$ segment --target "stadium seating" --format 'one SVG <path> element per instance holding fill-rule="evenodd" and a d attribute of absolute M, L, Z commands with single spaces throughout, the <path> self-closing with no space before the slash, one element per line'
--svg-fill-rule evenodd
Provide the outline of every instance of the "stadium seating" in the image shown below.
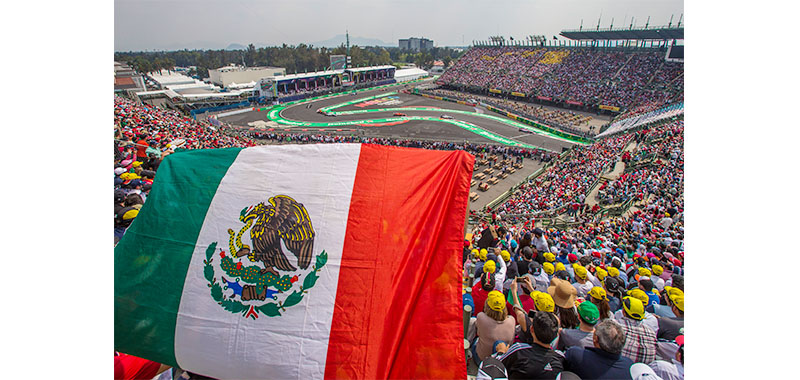
<path fill-rule="evenodd" d="M 665 104 L 669 102 L 683 100 L 683 63 L 664 62 L 662 51 L 644 51 L 626 52 L 619 50 L 595 50 L 587 48 L 559 48 L 553 47 L 532 49 L 523 47 L 475 47 L 466 52 L 460 59 L 437 80 L 436 84 L 457 87 L 471 87 L 485 90 L 492 89 L 508 92 L 516 92 L 531 96 L 541 96 L 560 101 L 570 101 L 592 106 L 603 105 L 628 109 L 641 104 Z"/>

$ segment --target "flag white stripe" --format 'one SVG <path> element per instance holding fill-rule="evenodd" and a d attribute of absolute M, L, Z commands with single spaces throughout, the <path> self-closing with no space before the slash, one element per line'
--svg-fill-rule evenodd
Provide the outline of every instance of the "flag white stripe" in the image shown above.
<path fill-rule="evenodd" d="M 328 342 L 350 203 L 360 152 L 360 144 L 316 144 L 257 147 L 242 150 L 222 180 L 206 215 L 187 274 L 176 323 L 175 352 L 178 364 L 187 370 L 222 379 L 238 378 L 322 379 L 324 375 Z M 328 253 L 328 261 L 320 273 L 315 286 L 305 294 L 301 302 L 281 312 L 281 316 L 271 317 L 261 314 L 255 320 L 225 310 L 213 300 L 203 274 L 205 251 L 210 243 L 216 241 L 218 249 L 228 251 L 228 227 L 237 232 L 243 225 L 238 218 L 242 209 L 268 200 L 272 195 L 289 195 L 305 206 L 316 234 L 313 251 L 314 257 L 324 250 Z M 215 252 L 213 260 L 217 282 L 224 273 L 219 266 L 220 256 Z M 290 263 L 297 268 L 297 258 L 282 246 Z M 288 291 L 278 297 L 284 297 L 300 287 L 303 277 Z M 248 232 L 242 236 L 242 243 L 252 246 Z M 253 265 L 245 258 L 241 258 L 243 265 Z M 227 296 L 233 291 L 224 290 Z M 307 270 L 298 269 L 303 275 Z"/>

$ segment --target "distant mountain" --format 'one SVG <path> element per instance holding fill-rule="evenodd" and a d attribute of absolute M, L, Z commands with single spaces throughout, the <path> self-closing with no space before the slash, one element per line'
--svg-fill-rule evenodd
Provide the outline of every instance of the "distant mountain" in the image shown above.
<path fill-rule="evenodd" d="M 235 43 L 231 43 L 224 49 L 229 51 L 234 50 L 246 50 L 247 48 L 246 46 L 239 44 Z"/>
<path fill-rule="evenodd" d="M 396 46 L 398 43 L 387 43 L 378 39 L 360 37 L 356 37 L 350 36 L 350 45 L 367 46 Z M 337 47 L 346 43 L 346 36 L 341 34 L 332 38 L 322 41 L 312 42 L 308 44 L 317 47 Z"/>

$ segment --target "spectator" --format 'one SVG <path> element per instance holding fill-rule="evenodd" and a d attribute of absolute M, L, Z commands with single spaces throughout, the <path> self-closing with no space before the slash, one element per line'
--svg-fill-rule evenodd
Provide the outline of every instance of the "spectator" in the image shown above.
<path fill-rule="evenodd" d="M 536 311 L 531 321 L 530 332 L 534 344 L 516 343 L 509 347 L 502 343 L 497 346 L 497 358 L 502 361 L 508 370 L 509 378 L 540 379 L 555 379 L 563 369 L 563 356 L 551 349 L 550 344 L 558 335 L 558 319 L 551 313 Z"/>
<path fill-rule="evenodd" d="M 618 323 L 611 319 L 607 319 L 598 323 L 595 327 L 593 335 L 593 347 L 571 347 L 565 353 L 565 370 L 572 371 L 585 380 L 608 380 L 631 379 L 630 368 L 633 364 L 631 360 L 621 354 L 627 338 L 625 331 Z"/>
<path fill-rule="evenodd" d="M 575 280 L 577 281 L 573 285 L 577 292 L 577 297 L 585 298 L 593 287 L 593 284 L 589 281 L 587 279 L 588 272 L 586 268 L 580 265 L 574 265 Z"/>
<path fill-rule="evenodd" d="M 484 305 L 483 311 L 477 315 L 476 326 L 478 339 L 473 343 L 472 354 L 477 365 L 486 357 L 492 354 L 497 341 L 502 341 L 509 345 L 514 339 L 514 331 L 515 323 L 514 318 L 508 316 L 505 298 L 501 292 L 495 290 L 490 292 Z"/>
<path fill-rule="evenodd" d="M 605 319 L 613 317 L 606 292 L 604 288 L 596 286 L 592 288 L 588 294 L 587 301 L 591 302 L 598 308 L 599 312 L 599 319 Z"/>
<path fill-rule="evenodd" d="M 649 365 L 653 370 L 655 374 L 665 380 L 683 380 L 684 378 L 683 358 L 684 354 L 684 338 L 682 334 L 681 336 L 676 337 L 676 342 L 679 347 L 674 359 L 673 357 L 670 361 L 657 360 L 649 364 Z"/>
<path fill-rule="evenodd" d="M 622 355 L 627 357 L 637 363 L 649 363 L 655 360 L 657 339 L 654 331 L 642 323 L 644 316 L 644 305 L 641 300 L 628 296 L 623 298 L 623 317 L 620 323 L 625 331 L 626 341 L 622 351 Z"/>
<path fill-rule="evenodd" d="M 553 298 L 555 305 L 555 313 L 559 318 L 561 327 L 571 329 L 576 328 L 580 325 L 575 305 L 575 301 L 577 292 L 573 286 L 566 281 L 556 278 L 551 281 L 551 285 L 548 289 L 549 295 Z"/>
<path fill-rule="evenodd" d="M 581 347 L 593 347 L 593 335 L 594 327 L 599 320 L 599 311 L 597 307 L 590 302 L 582 302 L 577 308 L 580 319 L 580 325 L 578 329 L 561 329 L 559 333 L 559 337 L 556 349 L 563 351 L 570 347 L 576 346 Z"/>
<path fill-rule="evenodd" d="M 671 300 L 671 305 L 672 311 L 675 315 L 675 318 L 664 317 L 658 318 L 659 329 L 657 335 L 658 339 L 674 340 L 678 335 L 683 335 L 684 321 L 683 305 L 684 299 L 682 295 L 675 295 Z"/>

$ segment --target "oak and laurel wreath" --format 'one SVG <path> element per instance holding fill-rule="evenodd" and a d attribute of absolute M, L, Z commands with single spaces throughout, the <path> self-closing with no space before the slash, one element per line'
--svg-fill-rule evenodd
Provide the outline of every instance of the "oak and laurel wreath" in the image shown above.
<path fill-rule="evenodd" d="M 316 256 L 316 261 L 312 269 L 306 276 L 299 290 L 292 292 L 285 300 L 276 302 L 268 302 L 262 305 L 253 307 L 253 309 L 266 315 L 272 317 L 281 315 L 280 311 L 285 311 L 285 308 L 293 306 L 300 302 L 309 289 L 313 288 L 319 276 L 317 274 L 327 262 L 328 254 L 324 251 Z M 226 310 L 233 313 L 241 313 L 245 318 L 250 307 L 234 299 L 225 297 L 221 286 L 214 275 L 214 269 L 211 263 L 213 262 L 213 255 L 216 249 L 217 242 L 212 242 L 206 250 L 206 258 L 204 261 L 204 276 L 209 282 L 207 286 L 211 289 L 211 297 Z"/>

